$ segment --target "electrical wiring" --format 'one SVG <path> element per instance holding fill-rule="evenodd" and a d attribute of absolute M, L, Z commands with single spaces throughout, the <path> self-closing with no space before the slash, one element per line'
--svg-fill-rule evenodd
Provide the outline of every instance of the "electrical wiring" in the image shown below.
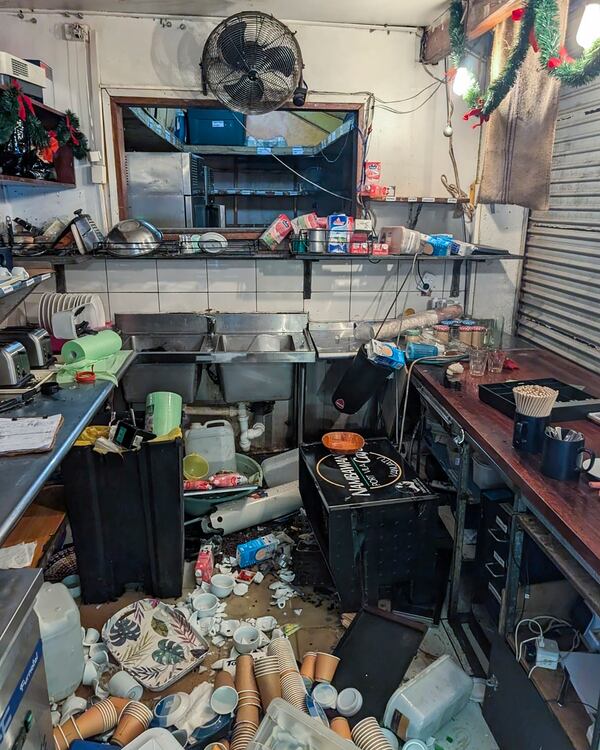
<path fill-rule="evenodd" d="M 536 641 L 540 638 L 543 638 L 545 634 L 551 630 L 561 628 L 569 628 L 573 633 L 573 639 L 571 648 L 568 652 L 563 652 L 563 656 L 571 653 L 578 648 L 581 642 L 581 635 L 577 629 L 570 623 L 566 620 L 549 615 L 541 615 L 533 618 L 529 618 L 521 619 L 517 624 L 514 631 L 515 651 L 515 655 L 516 661 L 520 661 L 523 657 L 523 647 L 528 643 Z M 519 642 L 518 638 L 519 628 L 527 624 L 531 632 L 533 630 L 532 625 L 537 626 L 538 634 L 530 638 L 527 638 Z M 540 624 L 540 620 L 548 622 L 543 626 Z"/>

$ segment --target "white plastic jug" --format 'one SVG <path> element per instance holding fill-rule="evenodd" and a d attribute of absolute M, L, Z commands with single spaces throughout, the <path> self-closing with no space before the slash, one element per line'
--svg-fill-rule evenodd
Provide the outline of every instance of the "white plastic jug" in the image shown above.
<path fill-rule="evenodd" d="M 236 471 L 235 443 L 234 430 L 230 423 L 225 420 L 212 420 L 203 424 L 195 423 L 185 434 L 185 446 L 186 454 L 193 453 L 198 453 L 206 459 L 209 465 L 209 476 L 223 470 L 230 471 Z"/>
<path fill-rule="evenodd" d="M 38 616 L 49 696 L 50 702 L 57 702 L 69 696 L 81 683 L 84 667 L 84 656 L 79 609 L 65 586 L 61 583 L 54 584 L 46 582 L 41 587 L 37 595 L 34 610 Z"/>

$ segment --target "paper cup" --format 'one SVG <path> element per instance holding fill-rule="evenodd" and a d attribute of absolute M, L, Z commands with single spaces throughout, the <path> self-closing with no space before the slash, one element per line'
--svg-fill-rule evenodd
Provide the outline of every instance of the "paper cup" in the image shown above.
<path fill-rule="evenodd" d="M 215 690 L 221 687 L 225 687 L 225 686 L 233 688 L 235 687 L 233 676 L 229 672 L 225 670 L 220 670 L 217 674 L 214 681 L 214 686 Z"/>
<path fill-rule="evenodd" d="M 109 742 L 112 744 L 122 747 L 129 743 L 147 729 L 153 716 L 152 712 L 142 703 L 135 701 L 131 701 L 125 708 L 114 733 Z"/>
<path fill-rule="evenodd" d="M 236 725 L 240 724 L 244 724 L 245 722 L 249 722 L 257 727 L 259 722 L 259 708 L 255 706 L 242 706 L 238 708 L 236 716 Z"/>
<path fill-rule="evenodd" d="M 242 655 L 237 658 L 236 665 L 235 686 L 239 693 L 245 690 L 253 690 L 258 692 L 258 688 L 256 682 L 254 674 L 253 659 L 250 655 Z"/>
<path fill-rule="evenodd" d="M 331 720 L 330 727 L 337 735 L 343 738 L 348 740 L 352 740 L 352 735 L 351 731 L 350 726 L 346 718 L 338 716 Z"/>
<path fill-rule="evenodd" d="M 281 697 L 281 681 L 278 674 L 273 673 L 262 675 L 257 677 L 257 681 L 259 688 L 262 703 L 265 709 L 266 710 L 273 699 L 276 698 Z"/>
<path fill-rule="evenodd" d="M 315 669 L 315 680 L 318 682 L 331 682 L 341 659 L 332 655 L 321 652 L 318 652 L 316 656 Z"/>
<path fill-rule="evenodd" d="M 106 699 L 97 703 L 74 720 L 79 734 L 85 739 L 111 730 L 116 726 L 118 719 L 118 714 L 114 705 Z"/>
<path fill-rule="evenodd" d="M 307 652 L 304 656 L 300 670 L 300 674 L 308 678 L 313 682 L 315 678 L 315 672 L 316 652 Z"/>
<path fill-rule="evenodd" d="M 116 710 L 118 715 L 119 720 L 124 710 L 129 703 L 130 699 L 114 696 L 110 696 L 107 700 L 112 703 Z"/>

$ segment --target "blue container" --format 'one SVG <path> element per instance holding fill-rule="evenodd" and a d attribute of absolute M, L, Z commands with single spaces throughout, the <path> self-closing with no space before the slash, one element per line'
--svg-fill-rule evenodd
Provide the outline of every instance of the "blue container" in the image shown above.
<path fill-rule="evenodd" d="M 225 145 L 240 146 L 245 145 L 246 134 L 245 129 L 246 115 L 225 109 L 199 108 L 189 108 L 187 112 L 187 127 L 190 145 Z"/>
<path fill-rule="evenodd" d="M 408 360 L 415 360 L 424 357 L 437 357 L 439 354 L 438 346 L 420 343 L 416 343 L 410 342 L 406 349 L 406 355 Z"/>

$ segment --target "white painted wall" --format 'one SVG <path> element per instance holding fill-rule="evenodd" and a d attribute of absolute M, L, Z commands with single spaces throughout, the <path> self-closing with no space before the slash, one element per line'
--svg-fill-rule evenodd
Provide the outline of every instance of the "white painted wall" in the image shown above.
<path fill-rule="evenodd" d="M 108 93 L 158 94 L 201 98 L 199 64 L 204 42 L 217 21 L 201 17 L 163 27 L 157 18 L 88 14 L 81 20 L 92 28 L 97 52 L 99 89 L 90 85 L 89 50 L 85 44 L 64 41 L 63 25 L 74 20 L 57 13 L 37 13 L 35 24 L 7 12 L 0 14 L 0 48 L 19 56 L 41 58 L 54 69 L 54 105 L 61 110 L 71 108 L 80 115 L 83 128 L 102 152 L 108 166 L 109 181 L 106 186 L 91 185 L 89 164 L 77 165 L 77 189 L 61 191 L 26 188 L 2 188 L 2 215 L 20 215 L 36 224 L 56 215 L 68 216 L 75 208 L 83 207 L 105 228 L 117 220 L 111 128 L 107 109 Z M 318 319 L 378 317 L 404 274 L 402 265 L 383 263 L 375 265 L 355 261 L 344 265 L 317 265 L 314 299 L 302 302 L 301 277 L 294 263 L 278 263 L 267 281 L 261 274 L 261 263 L 229 264 L 221 260 L 216 267 L 199 260 L 197 270 L 182 265 L 167 271 L 163 261 L 136 264 L 137 274 L 128 271 L 119 281 L 114 272 L 115 262 L 87 264 L 68 278 L 70 291 L 86 291 L 91 288 L 104 294 L 108 312 L 203 309 L 208 304 L 222 310 L 305 309 Z M 417 61 L 419 40 L 417 32 L 298 23 L 294 25 L 303 54 L 306 80 L 312 90 L 342 93 L 311 95 L 314 101 L 364 101 L 366 90 L 385 100 L 402 100 L 433 82 Z M 396 115 L 377 108 L 368 157 L 383 162 L 383 182 L 395 185 L 400 194 L 446 195 L 439 178 L 443 172 L 454 182 L 443 129 L 446 123 L 446 104 L 443 86 L 422 108 L 412 114 Z M 459 100 L 456 105 L 454 146 L 460 167 L 461 184 L 466 190 L 475 176 L 478 135 L 459 118 L 464 106 Z M 451 219 L 451 208 L 424 207 L 420 227 L 425 231 L 451 231 L 462 237 L 462 224 Z M 379 205 L 379 225 L 401 223 L 406 219 L 406 205 Z M 394 104 L 400 110 L 412 110 L 434 90 L 430 88 L 421 98 Z M 449 276 L 438 263 L 435 271 L 440 292 Z M 423 308 L 427 300 L 415 295 L 411 285 L 410 307 Z M 92 117 L 95 102 L 105 121 Z M 28 304 L 29 315 L 34 315 L 36 296 Z M 443 76 L 443 67 L 437 66 L 436 75 Z"/>

